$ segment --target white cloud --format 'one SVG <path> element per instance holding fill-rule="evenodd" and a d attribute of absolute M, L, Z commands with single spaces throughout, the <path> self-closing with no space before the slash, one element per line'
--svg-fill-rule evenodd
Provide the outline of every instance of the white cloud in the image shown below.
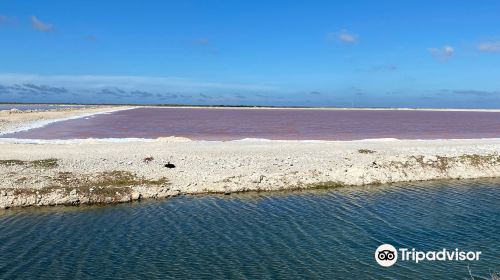
<path fill-rule="evenodd" d="M 484 52 L 500 52 L 500 41 L 495 41 L 497 42 L 485 42 L 478 45 L 478 50 Z"/>
<path fill-rule="evenodd" d="M 446 61 L 451 58 L 454 54 L 454 52 L 455 52 L 453 47 L 447 45 L 441 48 L 429 48 L 428 51 L 437 59 L 444 61 Z"/>
<path fill-rule="evenodd" d="M 341 32 L 338 37 L 342 42 L 349 43 L 356 43 L 358 40 L 357 36 L 352 34 L 346 33 L 348 32 Z"/>
<path fill-rule="evenodd" d="M 32 27 L 35 29 L 42 32 L 49 32 L 53 31 L 54 28 L 52 24 L 45 23 L 40 20 L 35 16 L 33 16 L 31 17 Z"/>
<path fill-rule="evenodd" d="M 327 34 L 327 40 L 330 41 L 338 41 L 349 44 L 354 44 L 358 42 L 359 41 L 358 36 L 358 35 L 350 33 L 346 30 L 342 30 L 339 32 L 332 32 Z"/>

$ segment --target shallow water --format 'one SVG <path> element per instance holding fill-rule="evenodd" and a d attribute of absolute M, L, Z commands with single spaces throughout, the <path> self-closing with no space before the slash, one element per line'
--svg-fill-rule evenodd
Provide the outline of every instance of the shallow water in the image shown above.
<path fill-rule="evenodd" d="M 53 123 L 44 127 L 2 136 L 7 137 L 33 139 L 74 139 L 97 138 L 152 138 L 172 136 L 186 137 L 196 140 L 232 140 L 248 138 L 260 138 L 278 140 L 347 140 L 381 138 L 415 139 L 484 138 L 500 138 L 500 112 L 472 112 L 389 110 L 313 110 L 291 109 L 211 109 L 203 108 L 139 108 L 130 110 L 119 111 L 109 114 L 102 114 L 89 117 Z"/>
<path fill-rule="evenodd" d="M 398 261 L 392 268 L 379 267 L 373 257 L 375 248 L 382 243 L 389 243 L 399 247 L 413 247 L 419 250 L 437 250 L 443 248 L 482 251 L 481 260 L 469 263 L 472 273 L 479 279 L 486 279 L 491 272 L 500 270 L 500 180 L 479 180 L 475 181 L 455 181 L 346 188 L 329 190 L 280 193 L 259 193 L 225 196 L 186 196 L 164 200 L 100 207 L 68 207 L 17 209 L 0 212 L 0 279 L 49 279 L 302 279 L 468 279 L 467 262 L 424 262 L 418 264 Z"/>

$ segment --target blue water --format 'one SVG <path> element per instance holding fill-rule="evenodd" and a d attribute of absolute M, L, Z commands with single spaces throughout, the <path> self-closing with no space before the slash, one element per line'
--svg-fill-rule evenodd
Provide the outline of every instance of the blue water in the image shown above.
<path fill-rule="evenodd" d="M 480 180 L 476 181 L 452 181 L 334 189 L 330 190 L 276 193 L 259 193 L 225 196 L 183 196 L 171 199 L 110 206 L 35 208 L 6 210 L 0 213 L 0 279 L 271 279 L 468 279 L 468 264 L 475 279 L 491 279 L 490 274 L 500 269 L 500 180 Z M 378 266 L 373 257 L 376 247 L 383 243 L 389 243 L 397 247 L 414 247 L 420 250 L 435 250 L 443 248 L 483 251 L 478 262 L 424 262 L 418 264 L 398 261 L 393 267 L 385 268 Z"/>

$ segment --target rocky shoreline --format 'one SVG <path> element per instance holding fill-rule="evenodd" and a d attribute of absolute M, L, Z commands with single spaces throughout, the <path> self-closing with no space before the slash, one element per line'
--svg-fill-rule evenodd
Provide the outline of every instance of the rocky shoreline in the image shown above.
<path fill-rule="evenodd" d="M 192 141 L 175 138 L 162 138 L 152 141 L 140 141 L 118 142 L 87 140 L 61 143 L 29 143 L 0 141 L 0 208 L 32 206 L 69 205 L 127 202 L 142 199 L 171 197 L 181 194 L 229 193 L 254 191 L 270 191 L 333 187 L 442 179 L 474 179 L 500 176 L 500 139 L 448 140 L 413 140 L 317 141 L 231 141 L 227 142 L 207 141 Z M 170 162 L 170 168 L 164 166 Z"/>

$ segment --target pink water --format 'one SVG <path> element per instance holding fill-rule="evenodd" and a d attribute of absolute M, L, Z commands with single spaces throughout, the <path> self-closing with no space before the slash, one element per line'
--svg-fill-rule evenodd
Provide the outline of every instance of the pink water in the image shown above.
<path fill-rule="evenodd" d="M 252 109 L 217 109 L 195 108 L 139 108 L 85 118 L 58 122 L 39 128 L 3 136 L 30 139 L 72 139 L 95 138 L 151 138 L 177 136 L 200 140 L 231 140 L 249 138 L 261 138 L 279 140 L 348 140 L 378 138 L 421 139 L 500 138 L 500 112 L 462 112 L 440 111 L 350 110 Z"/>

